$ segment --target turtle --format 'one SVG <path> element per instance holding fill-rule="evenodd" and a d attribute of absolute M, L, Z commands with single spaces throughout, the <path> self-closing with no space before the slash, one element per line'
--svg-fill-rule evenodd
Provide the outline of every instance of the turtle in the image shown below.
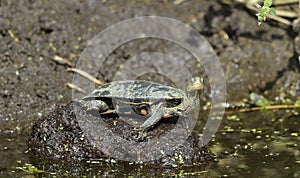
<path fill-rule="evenodd" d="M 163 118 L 168 118 L 180 115 L 185 115 L 191 111 L 197 103 L 198 96 L 197 93 L 201 94 L 204 88 L 203 79 L 199 77 L 195 77 L 186 87 L 185 91 L 181 89 L 158 83 L 152 81 L 142 80 L 130 80 L 114 81 L 98 87 L 91 93 L 80 100 L 80 103 L 85 106 L 87 111 L 95 110 L 101 114 L 105 113 L 105 114 L 114 112 L 119 113 L 125 112 L 130 108 L 140 115 L 151 115 L 139 128 L 140 132 L 139 133 L 138 140 L 143 139 L 146 135 L 147 131 Z"/>

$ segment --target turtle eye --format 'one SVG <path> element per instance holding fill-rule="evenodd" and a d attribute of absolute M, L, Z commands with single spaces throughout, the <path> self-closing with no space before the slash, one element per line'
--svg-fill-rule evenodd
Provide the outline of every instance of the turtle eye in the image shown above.
<path fill-rule="evenodd" d="M 200 77 L 194 77 L 196 78 L 192 78 L 192 82 L 195 83 L 204 83 L 204 78 Z"/>
<path fill-rule="evenodd" d="M 204 83 L 204 78 L 200 78 L 200 82 L 203 83 Z"/>

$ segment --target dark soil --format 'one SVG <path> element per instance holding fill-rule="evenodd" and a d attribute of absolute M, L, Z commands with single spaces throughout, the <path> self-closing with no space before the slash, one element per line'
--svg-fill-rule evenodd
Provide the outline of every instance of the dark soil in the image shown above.
<path fill-rule="evenodd" d="M 143 163 L 168 166 L 180 164 L 190 165 L 194 163 L 210 161 L 214 160 L 214 155 L 209 152 L 206 147 L 202 145 L 196 135 L 190 136 L 186 139 L 182 133 L 182 129 L 174 129 L 178 132 L 172 132 L 172 136 L 167 139 L 154 140 L 155 137 L 159 137 L 167 131 L 172 129 L 176 123 L 161 123 L 152 131 L 146 136 L 147 142 L 152 141 L 155 145 L 148 144 L 142 146 L 135 140 L 138 133 L 131 125 L 123 121 L 119 118 L 102 118 L 96 117 L 90 114 L 86 114 L 79 104 L 71 103 L 65 106 L 59 106 L 52 113 L 37 121 L 33 128 L 30 140 L 30 146 L 35 156 L 50 159 L 61 159 L 70 161 L 91 160 L 95 160 L 107 162 L 111 162 L 110 159 L 117 161 L 121 156 L 125 160 L 137 161 L 135 148 L 142 147 L 138 149 L 143 150 L 142 157 L 149 161 L 143 161 Z M 126 145 L 122 146 L 118 143 L 114 141 L 119 136 L 130 141 L 130 145 L 126 150 Z M 101 151 L 108 150 L 109 154 L 117 152 L 121 152 L 118 158 L 110 157 L 113 155 L 107 155 Z M 103 135 L 106 135 L 107 130 L 112 130 L 113 134 L 109 136 L 106 141 Z M 167 153 L 162 155 L 156 154 L 157 150 Z M 175 150 L 172 145 L 177 142 L 179 143 Z M 104 120 L 105 124 L 98 124 L 100 119 Z M 187 140 L 181 144 L 179 140 Z M 164 143 L 158 145 L 158 141 Z M 100 136 L 102 139 L 97 140 Z M 184 127 L 183 123 L 180 127 Z M 155 146 L 155 149 L 150 148 Z M 89 128 L 86 130 L 82 129 Z"/>
<path fill-rule="evenodd" d="M 20 126 L 21 131 L 26 126 L 30 126 L 40 114 L 46 114 L 53 104 L 70 102 L 71 90 L 65 86 L 67 82 L 72 82 L 72 73 L 67 72 L 66 67 L 53 61 L 55 54 L 70 60 L 75 64 L 82 50 L 90 39 L 103 29 L 114 23 L 131 17 L 151 14 L 175 18 L 189 24 L 203 34 L 214 48 L 223 65 L 227 80 L 228 101 L 238 100 L 248 96 L 250 91 L 263 92 L 268 92 L 270 96 L 277 96 L 282 93 L 282 86 L 287 91 L 286 95 L 290 97 L 296 97 L 298 90 L 299 65 L 293 45 L 293 36 L 290 36 L 290 28 L 281 28 L 265 23 L 261 26 L 257 26 L 257 20 L 242 8 L 226 6 L 213 1 L 207 2 L 186 2 L 176 6 L 172 2 L 165 4 L 160 2 L 146 3 L 138 3 L 110 2 L 104 3 L 93 1 L 79 3 L 75 1 L 62 2 L 58 1 L 49 3 L 45 2 L 19 2 L 1 1 L 1 37 L 1 102 L 1 133 L 17 132 L 16 126 Z M 138 42 L 134 48 L 130 45 L 121 47 L 112 53 L 108 58 L 110 66 L 100 71 L 99 79 L 109 82 L 115 74 L 113 65 L 118 66 L 123 63 L 133 53 L 146 50 L 155 51 L 167 50 L 168 43 L 161 43 L 159 39 L 154 43 Z M 17 41 L 11 36 L 10 31 L 18 39 Z M 194 66 L 194 62 L 189 65 Z"/>

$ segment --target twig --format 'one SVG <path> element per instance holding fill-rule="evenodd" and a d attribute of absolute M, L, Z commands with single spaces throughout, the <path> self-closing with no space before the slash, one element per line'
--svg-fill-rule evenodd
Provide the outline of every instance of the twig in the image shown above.
<path fill-rule="evenodd" d="M 95 83 L 98 85 L 103 85 L 103 82 L 97 79 L 91 75 L 84 71 L 76 68 L 68 68 L 67 71 L 71 71 L 77 73 L 82 76 Z"/>
<path fill-rule="evenodd" d="M 278 5 L 283 5 L 294 4 L 298 2 L 298 0 L 274 0 L 272 4 L 275 6 Z M 245 4 L 253 4 L 261 2 L 263 0 L 234 0 L 237 2 Z"/>
<path fill-rule="evenodd" d="M 274 105 L 270 106 L 258 107 L 249 108 L 245 108 L 237 110 L 236 112 L 242 113 L 243 112 L 247 112 L 256 111 L 267 110 L 282 109 L 295 109 L 300 108 L 300 106 L 290 105 Z"/>
<path fill-rule="evenodd" d="M 244 4 L 254 4 L 260 2 L 260 0 L 234 0 L 237 2 Z"/>
<path fill-rule="evenodd" d="M 283 5 L 294 4 L 298 2 L 298 0 L 274 0 L 273 5 Z"/>
<path fill-rule="evenodd" d="M 280 10 L 276 10 L 276 15 L 278 16 L 292 18 L 297 18 L 298 17 L 298 13 L 290 11 Z"/>
<path fill-rule="evenodd" d="M 20 41 L 19 38 L 16 37 L 14 33 L 10 30 L 8 30 L 8 33 L 12 39 L 16 42 L 19 42 Z"/>
<path fill-rule="evenodd" d="M 292 22 L 283 18 L 282 18 L 278 16 L 271 15 L 267 15 L 267 17 L 274 20 L 286 25 L 291 26 L 292 24 Z"/>
<path fill-rule="evenodd" d="M 85 93 L 87 92 L 83 89 L 72 83 L 66 83 L 66 86 L 76 90 L 83 93 Z"/>
<path fill-rule="evenodd" d="M 299 0 L 298 5 L 298 18 L 300 18 L 300 0 Z"/>
<path fill-rule="evenodd" d="M 73 67 L 73 66 L 72 62 L 59 56 L 55 55 L 53 58 L 53 60 L 59 63 L 64 65 L 68 65 L 69 67 Z"/>
<path fill-rule="evenodd" d="M 174 3 L 174 5 L 179 5 L 185 1 L 187 0 L 175 0 Z"/>

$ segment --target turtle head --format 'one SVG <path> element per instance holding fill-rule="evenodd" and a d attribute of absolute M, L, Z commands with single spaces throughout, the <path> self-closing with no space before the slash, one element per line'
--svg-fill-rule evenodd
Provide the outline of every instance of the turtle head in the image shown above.
<path fill-rule="evenodd" d="M 192 79 L 192 83 L 191 81 L 187 86 L 186 90 L 187 92 L 191 92 L 198 91 L 200 94 L 204 89 L 203 78 L 197 77 L 196 77 Z"/>
<path fill-rule="evenodd" d="M 194 77 L 191 82 L 187 84 L 186 90 L 183 101 L 180 105 L 176 106 L 174 110 L 182 110 L 186 113 L 189 113 L 190 110 L 196 106 L 199 101 L 199 96 L 202 92 L 204 90 L 204 86 L 203 79 L 199 77 Z"/>

